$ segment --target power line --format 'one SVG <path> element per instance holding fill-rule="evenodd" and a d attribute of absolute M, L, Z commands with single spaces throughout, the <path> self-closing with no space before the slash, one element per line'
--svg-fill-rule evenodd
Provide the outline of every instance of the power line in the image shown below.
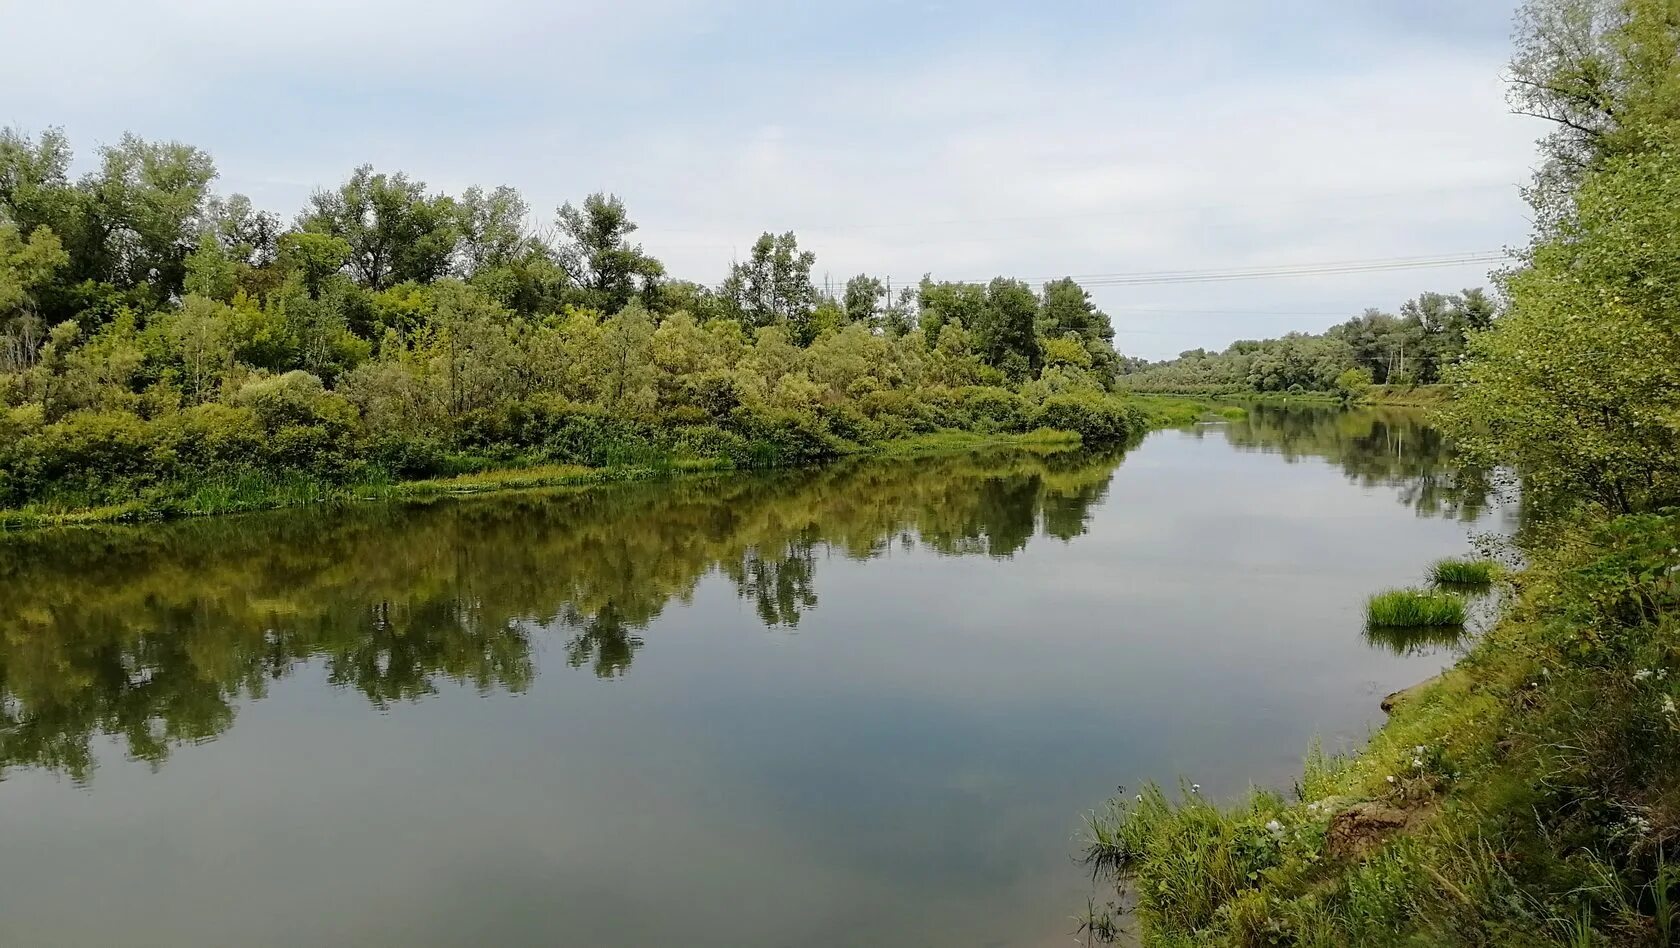
<path fill-rule="evenodd" d="M 1213 283 L 1251 280 L 1448 268 L 1499 263 L 1508 259 L 1498 251 L 1438 257 L 1418 258 L 1396 258 L 1356 261 L 1344 261 L 1243 268 L 1076 275 L 1072 277 L 1084 287 L 1100 287 Z"/>
<path fill-rule="evenodd" d="M 1293 199 L 1189 204 L 1151 204 L 1143 200 L 1132 207 L 1108 210 L 1036 215 L 927 219 L 916 221 L 888 221 L 805 223 L 801 229 L 809 233 L 826 233 L 886 229 L 904 230 L 919 227 L 1040 222 L 1063 222 L 1125 216 L 1159 216 L 1163 214 L 1257 209 L 1333 203 L 1378 201 L 1402 198 L 1417 199 L 1441 195 L 1513 190 L 1515 185 L 1503 182 L 1484 182 L 1433 188 L 1368 192 L 1327 192 Z M 716 233 L 717 226 L 693 227 L 646 226 L 638 230 L 644 234 Z M 721 222 L 727 227 L 750 226 L 742 221 Z"/>

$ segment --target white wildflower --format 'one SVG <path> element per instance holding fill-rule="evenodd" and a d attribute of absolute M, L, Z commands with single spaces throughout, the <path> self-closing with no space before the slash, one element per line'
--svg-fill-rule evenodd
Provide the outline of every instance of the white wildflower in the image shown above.
<path fill-rule="evenodd" d="M 1143 803 L 1143 797 L 1140 793 L 1136 797 L 1136 803 Z"/>
<path fill-rule="evenodd" d="M 1420 770 L 1424 768 L 1424 763 L 1422 759 L 1418 758 L 1413 758 L 1412 763 L 1412 767 L 1415 769 Z"/>
<path fill-rule="evenodd" d="M 1192 783 L 1190 789 L 1193 794 L 1199 794 L 1200 788 L 1201 790 L 1200 784 Z"/>
<path fill-rule="evenodd" d="M 1653 673 L 1652 669 L 1638 669 L 1633 676 L 1633 680 L 1637 682 L 1642 682 L 1652 677 Z"/>
<path fill-rule="evenodd" d="M 1426 746 L 1422 745 L 1419 745 L 1414 748 L 1414 754 L 1417 756 L 1422 756 L 1427 750 Z"/>
<path fill-rule="evenodd" d="M 1393 775 L 1389 775 L 1385 778 L 1388 783 L 1393 784 L 1396 782 L 1396 777 Z"/>

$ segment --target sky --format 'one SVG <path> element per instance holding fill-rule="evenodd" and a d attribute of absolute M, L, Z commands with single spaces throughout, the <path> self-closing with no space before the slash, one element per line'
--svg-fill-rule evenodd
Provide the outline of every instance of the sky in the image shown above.
<path fill-rule="evenodd" d="M 1508 0 L 1168 0 L 800 3 L 763 0 L 286 0 L 0 0 L 8 54 L 0 60 L 0 123 L 32 132 L 63 126 L 83 162 L 125 132 L 191 143 L 214 155 L 220 193 L 240 192 L 290 221 L 314 189 L 337 185 L 359 164 L 408 173 L 438 192 L 510 184 L 522 190 L 542 225 L 560 203 L 604 190 L 624 197 L 643 244 L 675 277 L 716 284 L 762 231 L 793 231 L 816 256 L 818 284 L 869 271 L 900 286 L 923 275 L 973 281 L 1001 274 L 1029 279 L 1372 260 L 1495 251 L 1524 243 L 1530 224 L 1518 192 L 1535 162 L 1536 121 L 1508 115 L 1501 78 L 1514 8 Z M 1487 263 L 1450 268 L 1163 285 L 1092 285 L 1125 354 L 1154 358 L 1297 330 L 1318 331 L 1374 306 L 1391 311 L 1418 292 L 1486 285 Z"/>

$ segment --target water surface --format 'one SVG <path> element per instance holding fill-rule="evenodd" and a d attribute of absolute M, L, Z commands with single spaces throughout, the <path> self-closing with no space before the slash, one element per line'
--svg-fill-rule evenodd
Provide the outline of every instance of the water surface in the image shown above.
<path fill-rule="evenodd" d="M 1361 633 L 1361 604 L 1373 587 L 1418 581 L 1429 559 L 1467 551 L 1467 535 L 1509 526 L 1480 484 L 1454 476 L 1440 438 L 1410 413 L 1259 408 L 1245 421 L 1154 434 L 1123 455 L 1006 451 L 593 490 L 227 518 L 144 528 L 33 534 L 0 545 L 0 942 L 31 945 L 560 944 L 593 945 L 1066 945 L 1091 883 L 1073 860 L 1080 815 L 1123 784 L 1192 778 L 1217 795 L 1255 780 L 1287 784 L 1314 734 L 1334 746 L 1359 741 L 1380 718 L 1377 699 L 1451 662 L 1451 647 L 1374 648 Z"/>

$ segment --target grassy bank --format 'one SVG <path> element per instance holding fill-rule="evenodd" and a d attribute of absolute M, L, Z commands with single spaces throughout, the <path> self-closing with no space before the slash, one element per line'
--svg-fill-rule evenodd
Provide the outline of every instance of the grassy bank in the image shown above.
<path fill-rule="evenodd" d="M 656 458 L 650 463 L 609 465 L 597 467 L 569 464 L 542 464 L 481 470 L 448 477 L 405 480 L 377 478 L 338 485 L 298 474 L 273 475 L 245 474 L 153 489 L 123 503 L 94 505 L 43 505 L 0 512 L 0 531 L 169 519 L 295 507 L 398 500 L 540 488 L 653 480 L 742 469 L 728 458 Z M 954 431 L 931 433 L 852 448 L 845 456 L 910 456 L 980 450 L 999 447 L 1036 447 L 1058 450 L 1078 449 L 1082 438 L 1076 433 L 1047 428 L 1020 434 L 994 434 Z M 1202 410 L 1200 406 L 1162 406 L 1148 417 L 1167 423 Z"/>
<path fill-rule="evenodd" d="M 1113 802 L 1091 817 L 1089 857 L 1096 869 L 1114 874 L 1135 900 L 1135 924 L 1144 945 L 1560 945 L 1672 945 L 1680 934 L 1674 906 L 1680 892 L 1680 637 L 1675 549 L 1680 549 L 1680 516 L 1645 515 L 1573 527 L 1548 542 L 1546 556 L 1510 580 L 1516 594 L 1505 616 L 1448 675 L 1397 698 L 1389 722 L 1355 755 L 1333 758 L 1313 751 L 1292 794 L 1257 791 L 1231 806 L 1157 789 Z M 1093 932 L 1121 927 L 1112 918 L 1094 918 Z"/>
<path fill-rule="evenodd" d="M 199 479 L 168 482 L 135 491 L 132 497 L 116 503 L 100 502 L 75 494 L 0 512 L 0 532 L 115 522 L 135 522 L 284 508 L 660 479 L 703 473 L 757 468 L 801 466 L 848 456 L 905 456 L 966 451 L 1005 446 L 1073 449 L 1083 444 L 1080 432 L 1045 426 L 1024 432 L 945 430 L 872 441 L 827 440 L 822 454 L 807 451 L 802 443 L 782 449 L 701 457 L 650 450 L 599 452 L 609 457 L 621 454 L 626 460 L 594 465 L 550 462 L 540 457 L 508 463 L 480 459 L 473 468 L 451 476 L 407 479 L 389 477 L 377 470 L 363 477 L 334 481 L 298 472 L 242 471 Z M 1241 418 L 1243 409 L 1184 399 L 1147 397 L 1127 399 L 1125 423 L 1087 425 L 1101 444 L 1134 437 L 1152 429 L 1185 425 L 1205 418 Z"/>

